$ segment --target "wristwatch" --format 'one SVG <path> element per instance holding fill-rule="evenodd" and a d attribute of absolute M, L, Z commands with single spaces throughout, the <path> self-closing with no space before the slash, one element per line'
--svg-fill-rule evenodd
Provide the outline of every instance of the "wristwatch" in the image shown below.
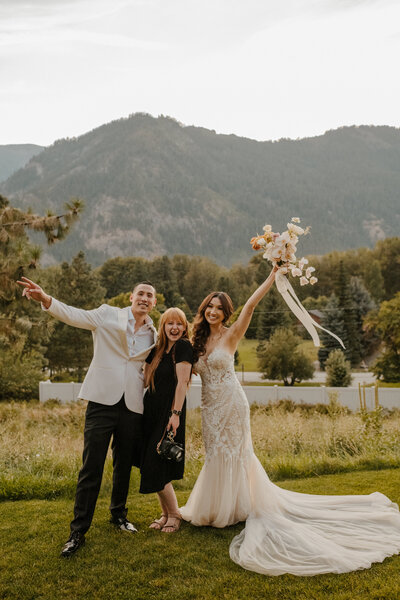
<path fill-rule="evenodd" d="M 179 410 L 172 409 L 171 414 L 171 415 L 176 414 L 174 415 L 180 416 L 182 412 L 183 411 Z"/>

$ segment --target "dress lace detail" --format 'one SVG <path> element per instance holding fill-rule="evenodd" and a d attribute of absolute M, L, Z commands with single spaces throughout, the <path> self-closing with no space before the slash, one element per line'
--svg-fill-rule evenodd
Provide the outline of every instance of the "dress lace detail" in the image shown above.
<path fill-rule="evenodd" d="M 240 461 L 247 460 L 251 457 L 253 451 L 250 433 L 250 421 L 248 400 L 236 378 L 232 356 L 225 350 L 217 347 L 209 356 L 206 361 L 202 356 L 195 367 L 202 379 L 202 417 L 203 439 L 206 451 L 206 462 L 213 460 L 218 456 L 233 457 Z"/>
<path fill-rule="evenodd" d="M 373 562 L 382 562 L 384 558 L 400 551 L 400 516 L 398 507 L 385 496 L 377 492 L 367 495 L 328 496 L 301 494 L 285 490 L 272 483 L 253 452 L 251 439 L 248 401 L 235 375 L 232 356 L 225 349 L 217 347 L 206 359 L 201 356 L 195 368 L 202 378 L 202 424 L 206 457 L 205 462 L 186 505 L 181 508 L 182 517 L 194 525 L 207 525 L 223 527 L 246 520 L 245 528 L 231 541 L 230 554 L 233 561 L 247 569 L 269 575 L 288 573 L 307 576 L 324 573 L 341 573 L 370 567 Z"/>

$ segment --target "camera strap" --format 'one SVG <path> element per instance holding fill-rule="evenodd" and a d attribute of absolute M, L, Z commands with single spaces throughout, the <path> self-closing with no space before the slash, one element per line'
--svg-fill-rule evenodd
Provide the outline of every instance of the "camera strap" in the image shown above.
<path fill-rule="evenodd" d="M 176 366 L 175 351 L 175 344 L 174 344 L 170 352 L 171 352 L 171 356 L 173 364 L 175 380 L 176 384 L 177 382 Z M 157 452 L 160 453 L 159 450 L 161 444 L 167 432 L 168 420 L 161 438 L 156 447 Z M 174 437 L 171 430 L 171 432 L 168 432 L 167 438 L 168 436 L 171 441 L 175 438 Z M 175 392 L 172 401 L 170 412 L 172 411 L 172 409 L 174 402 L 175 396 Z"/>

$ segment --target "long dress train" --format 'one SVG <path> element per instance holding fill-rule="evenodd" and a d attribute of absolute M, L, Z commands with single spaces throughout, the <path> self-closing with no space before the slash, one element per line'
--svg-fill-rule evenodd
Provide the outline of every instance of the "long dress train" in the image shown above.
<path fill-rule="evenodd" d="M 206 360 L 201 356 L 195 368 L 202 378 L 202 416 L 203 436 L 206 453 L 205 463 L 185 506 L 180 509 L 183 518 L 197 526 L 225 527 L 246 520 L 245 528 L 231 541 L 230 554 L 232 560 L 246 569 L 269 575 L 288 573 L 305 576 L 327 573 L 342 573 L 370 567 L 372 562 L 379 562 L 400 551 L 400 514 L 397 506 L 379 491 L 368 495 L 327 496 L 303 494 L 284 490 L 271 482 L 253 451 L 250 428 L 250 418 L 248 401 L 234 372 L 233 358 L 225 349 L 217 347 Z"/>

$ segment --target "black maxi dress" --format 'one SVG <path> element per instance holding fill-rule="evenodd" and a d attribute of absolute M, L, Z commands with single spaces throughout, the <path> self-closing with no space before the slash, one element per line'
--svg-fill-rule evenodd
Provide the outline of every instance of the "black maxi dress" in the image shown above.
<path fill-rule="evenodd" d="M 144 396 L 143 431 L 144 436 L 141 469 L 140 493 L 150 493 L 162 491 L 166 484 L 174 480 L 182 479 L 184 471 L 184 460 L 177 462 L 163 458 L 157 453 L 156 448 L 162 436 L 169 419 L 176 386 L 175 370 L 172 356 L 173 348 L 169 352 L 164 354 L 155 372 L 154 379 L 154 391 L 149 387 Z M 193 349 L 188 339 L 180 339 L 175 344 L 175 363 L 186 362 L 193 364 Z M 179 425 L 175 437 L 175 442 L 185 445 L 185 432 L 186 400 L 185 398 Z M 155 350 L 154 348 L 145 361 L 151 363 Z"/>

